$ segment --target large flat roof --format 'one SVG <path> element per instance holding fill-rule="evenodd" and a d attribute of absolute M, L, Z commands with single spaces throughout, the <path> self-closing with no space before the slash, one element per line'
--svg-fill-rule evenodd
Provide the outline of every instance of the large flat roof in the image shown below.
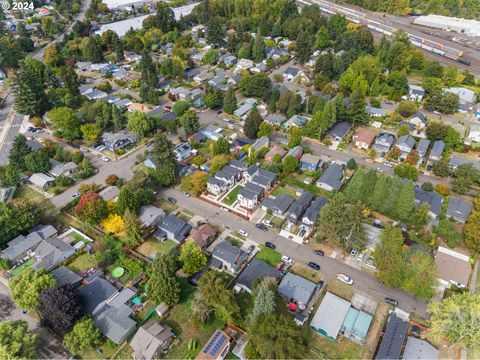
<path fill-rule="evenodd" d="M 341 329 L 346 316 L 351 306 L 351 303 L 329 292 L 327 292 L 322 302 L 318 308 L 310 324 L 313 329 L 325 336 L 331 339 L 335 339 Z"/>

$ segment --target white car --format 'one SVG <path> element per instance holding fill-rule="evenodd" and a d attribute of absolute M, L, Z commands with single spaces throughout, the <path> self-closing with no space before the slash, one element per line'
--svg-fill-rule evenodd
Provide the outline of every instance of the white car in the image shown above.
<path fill-rule="evenodd" d="M 353 284 L 353 280 L 351 278 L 344 274 L 339 273 L 338 275 L 337 273 L 337 279 L 342 282 L 348 285 L 352 285 Z"/>
<path fill-rule="evenodd" d="M 285 255 L 283 255 L 281 259 L 282 261 L 283 262 L 288 264 L 292 264 L 293 262 L 293 260 L 287 256 Z"/>
<path fill-rule="evenodd" d="M 234 125 L 230 124 L 227 126 L 229 129 L 235 129 Z"/>
<path fill-rule="evenodd" d="M 266 225 L 266 226 L 271 228 L 275 225 L 269 220 L 266 219 L 262 220 L 262 224 Z"/>
<path fill-rule="evenodd" d="M 248 237 L 249 233 L 244 230 L 241 229 L 237 232 L 239 232 L 239 234 L 245 237 Z"/>
<path fill-rule="evenodd" d="M 109 162 L 111 160 L 107 157 L 105 156 L 101 156 L 103 157 L 100 157 L 100 161 L 101 160 L 105 162 Z"/>
<path fill-rule="evenodd" d="M 357 260 L 359 261 L 363 261 L 363 260 L 365 257 L 366 253 L 363 251 L 357 256 Z"/>

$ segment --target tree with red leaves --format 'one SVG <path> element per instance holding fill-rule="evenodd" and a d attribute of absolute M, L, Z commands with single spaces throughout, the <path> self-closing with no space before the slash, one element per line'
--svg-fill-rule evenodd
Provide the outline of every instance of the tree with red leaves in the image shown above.
<path fill-rule="evenodd" d="M 108 210 L 106 202 L 104 201 L 98 193 L 88 192 L 82 196 L 78 204 L 75 208 L 75 213 L 80 219 L 89 223 L 95 225 L 99 224 L 108 214 Z"/>

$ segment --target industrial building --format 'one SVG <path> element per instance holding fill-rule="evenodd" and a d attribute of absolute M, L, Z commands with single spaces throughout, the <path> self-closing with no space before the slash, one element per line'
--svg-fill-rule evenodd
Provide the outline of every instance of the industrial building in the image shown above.
<path fill-rule="evenodd" d="M 460 18 L 449 17 L 438 15 L 430 14 L 428 15 L 419 17 L 414 20 L 414 24 L 433 28 L 440 29 L 446 31 L 450 31 L 464 34 L 468 36 L 480 36 L 480 21 Z"/>
<path fill-rule="evenodd" d="M 113 10 L 121 10 L 129 8 L 131 9 L 134 8 L 140 8 L 146 5 L 151 5 L 155 3 L 155 0 L 103 0 L 102 2 L 106 5 L 108 9 Z"/>

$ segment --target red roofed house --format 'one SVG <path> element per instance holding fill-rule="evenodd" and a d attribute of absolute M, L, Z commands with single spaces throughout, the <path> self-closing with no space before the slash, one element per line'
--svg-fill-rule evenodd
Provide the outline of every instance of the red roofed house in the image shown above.
<path fill-rule="evenodd" d="M 277 146 L 274 146 L 265 156 L 265 161 L 272 162 L 273 162 L 275 155 L 279 154 L 281 157 L 282 160 L 283 158 L 287 152 L 286 150 L 281 147 Z"/>
<path fill-rule="evenodd" d="M 202 249 L 206 248 L 209 244 L 214 238 L 216 234 L 216 230 L 213 228 L 208 224 L 203 224 L 198 227 L 191 230 L 191 232 L 190 236 L 198 246 Z"/>
<path fill-rule="evenodd" d="M 355 142 L 355 146 L 361 149 L 365 149 L 366 150 L 370 147 L 374 140 L 376 136 L 376 132 L 363 128 L 358 128 L 353 138 Z"/>

